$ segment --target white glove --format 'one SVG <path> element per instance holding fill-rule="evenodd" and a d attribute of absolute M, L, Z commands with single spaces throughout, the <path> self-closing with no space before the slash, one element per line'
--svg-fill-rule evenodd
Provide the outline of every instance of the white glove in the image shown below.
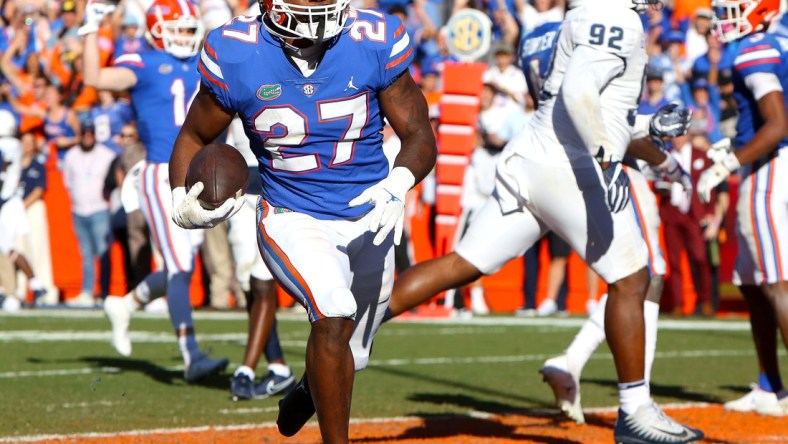
<path fill-rule="evenodd" d="M 234 215 L 244 205 L 244 197 L 227 199 L 220 207 L 213 210 L 209 210 L 202 207 L 198 202 L 197 198 L 204 188 L 203 182 L 197 182 L 190 189 L 187 194 L 185 187 L 178 187 L 172 190 L 173 204 L 172 209 L 172 220 L 179 226 L 186 229 L 205 228 L 211 228 Z"/>
<path fill-rule="evenodd" d="M 697 190 L 700 200 L 705 203 L 709 202 L 711 198 L 711 191 L 722 182 L 727 179 L 731 172 L 737 169 L 741 166 L 734 153 L 731 152 L 720 162 L 715 163 L 701 174 L 697 184 Z"/>
<path fill-rule="evenodd" d="M 716 163 L 721 162 L 731 153 L 731 138 L 724 138 L 713 144 L 707 151 L 706 154 L 709 159 Z"/>
<path fill-rule="evenodd" d="M 671 154 L 667 153 L 667 157 L 665 161 L 659 165 L 650 168 L 660 177 L 666 179 L 670 182 L 681 184 L 684 190 L 688 193 L 692 191 L 692 183 L 691 178 L 688 173 L 684 170 L 675 158 Z"/>
<path fill-rule="evenodd" d="M 394 243 L 399 246 L 404 224 L 404 207 L 405 195 L 415 183 L 415 178 L 411 171 L 404 167 L 395 167 L 386 178 L 377 184 L 368 188 L 349 202 L 349 206 L 354 207 L 368 203 L 374 206 L 370 215 L 369 230 L 377 233 L 373 241 L 374 246 L 380 245 L 394 228 Z"/>
<path fill-rule="evenodd" d="M 100 24 L 104 16 L 111 13 L 116 9 L 115 5 L 107 3 L 103 3 L 97 0 L 89 0 L 88 4 L 85 6 L 84 17 L 84 23 L 77 31 L 77 35 L 82 36 L 98 32 Z"/>

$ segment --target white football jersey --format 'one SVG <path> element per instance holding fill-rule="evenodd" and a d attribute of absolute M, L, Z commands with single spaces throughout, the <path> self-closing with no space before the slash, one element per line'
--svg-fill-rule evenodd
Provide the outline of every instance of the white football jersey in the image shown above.
<path fill-rule="evenodd" d="M 569 11 L 560 29 L 544 84 L 538 109 L 524 130 L 507 148 L 516 150 L 519 155 L 549 163 L 565 163 L 583 156 L 589 156 L 589 150 L 574 125 L 561 98 L 561 88 L 564 83 L 574 82 L 594 88 L 591 77 L 610 79 L 600 91 L 601 118 L 604 124 L 599 130 L 607 133 L 605 150 L 613 152 L 619 159 L 623 157 L 631 138 L 638 103 L 641 93 L 644 72 L 647 61 L 643 27 L 639 16 L 635 11 L 621 7 L 594 7 L 587 5 Z M 608 62 L 595 64 L 593 60 L 587 60 L 588 71 L 580 78 L 571 78 L 566 76 L 569 63 L 576 49 L 581 45 L 593 48 L 599 62 Z M 530 140 L 522 135 L 530 131 L 535 132 L 542 144 L 535 146 L 531 143 L 518 143 L 517 139 Z M 610 55 L 617 56 L 624 63 L 611 63 Z M 613 72 L 596 73 L 592 70 L 610 70 L 613 66 Z M 588 109 L 581 112 L 598 113 L 597 109 Z"/>

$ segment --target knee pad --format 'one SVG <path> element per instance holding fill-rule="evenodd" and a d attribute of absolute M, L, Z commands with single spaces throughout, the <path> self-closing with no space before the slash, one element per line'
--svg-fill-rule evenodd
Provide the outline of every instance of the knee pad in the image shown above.
<path fill-rule="evenodd" d="M 368 365 L 369 359 L 369 352 L 366 350 L 360 350 L 352 349 L 353 356 L 354 360 L 354 369 L 356 373 L 364 369 Z"/>
<path fill-rule="evenodd" d="M 323 317 L 337 317 L 355 319 L 357 308 L 356 302 L 352 292 L 346 288 L 338 288 L 333 290 L 328 294 L 320 298 L 316 301 L 320 312 L 322 313 Z"/>

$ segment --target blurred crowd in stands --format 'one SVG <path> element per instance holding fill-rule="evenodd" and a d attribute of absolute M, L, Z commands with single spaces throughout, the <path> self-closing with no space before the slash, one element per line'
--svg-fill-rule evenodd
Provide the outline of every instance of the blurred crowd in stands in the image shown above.
<path fill-rule="evenodd" d="M 13 241 L 0 244 L 0 290 L 10 299 L 44 305 L 93 306 L 109 293 L 109 247 L 115 242 L 122 244 L 127 287 L 131 288 L 157 263 L 140 211 L 125 214 L 122 204 L 122 179 L 144 155 L 145 149 L 139 141 L 135 121 L 147 117 L 133 115 L 128 96 L 96 91 L 82 84 L 82 44 L 77 34 L 85 6 L 85 0 L 5 0 L 0 11 L 0 140 L 17 139 L 22 153 L 21 178 L 18 188 L 28 218 L 28 229 L 0 228 Z M 528 93 L 524 73 L 517 65 L 520 39 L 542 23 L 561 21 L 566 0 L 357 0 L 352 3 L 355 8 L 373 8 L 400 16 L 417 48 L 416 60 L 410 71 L 425 92 L 436 127 L 440 119 L 441 72 L 445 64 L 457 62 L 447 49 L 445 25 L 454 12 L 473 7 L 487 13 L 493 22 L 493 42 L 488 56 L 478 126 L 478 148 L 474 151 L 462 201 L 468 216 L 493 189 L 495 156 L 529 117 L 535 106 Z M 650 8 L 643 18 L 650 62 L 646 71 L 640 113 L 651 113 L 668 102 L 680 102 L 694 111 L 690 133 L 667 145 L 694 179 L 706 166 L 704 152 L 713 144 L 733 135 L 736 116 L 732 95 L 731 52 L 711 35 L 712 12 L 705 0 L 667 0 L 663 9 Z M 664 309 L 680 313 L 683 292 L 680 262 L 684 249 L 690 262 L 698 299 L 697 314 L 713 315 L 719 304 L 719 234 L 731 200 L 728 186 L 721 186 L 711 204 L 701 204 L 694 192 L 690 197 L 675 185 L 656 183 L 654 187 L 661 197 L 660 213 L 665 231 L 670 272 L 666 289 L 672 296 L 663 299 Z M 47 210 L 43 199 L 52 180 L 62 180 L 69 195 L 74 231 L 79 242 L 82 267 L 82 282 L 80 295 L 64 301 L 53 279 L 52 256 L 58 254 L 58 245 L 50 245 Z M 149 0 L 122 0 L 100 31 L 101 61 L 108 66 L 118 54 L 147 50 L 145 10 Z M 551 239 L 547 306 L 536 307 L 535 287 L 538 246 L 526 255 L 525 285 L 523 307 L 517 314 L 547 316 L 565 311 L 568 250 L 557 237 Z M 202 252 L 209 306 L 222 309 L 242 304 L 229 296 L 238 293 L 225 228 L 217 227 L 205 242 Z M 232 16 L 256 14 L 259 5 L 242 0 L 195 0 L 207 28 L 217 27 Z M 470 286 L 472 312 L 487 313 L 483 288 L 477 283 Z M 419 205 L 430 205 L 434 202 L 434 179 L 425 183 Z M 596 277 L 590 274 L 588 311 L 594 309 Z M 788 15 L 777 21 L 774 32 L 788 33 Z"/>

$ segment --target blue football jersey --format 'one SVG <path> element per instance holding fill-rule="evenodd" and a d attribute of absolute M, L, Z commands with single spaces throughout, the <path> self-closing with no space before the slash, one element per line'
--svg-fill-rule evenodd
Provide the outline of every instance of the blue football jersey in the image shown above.
<path fill-rule="evenodd" d="M 733 73 L 734 95 L 737 103 L 738 115 L 736 130 L 735 145 L 740 147 L 750 141 L 764 122 L 759 110 L 757 101 L 744 81 L 746 76 L 756 73 L 772 73 L 780 80 L 784 94 L 788 89 L 788 38 L 776 34 L 756 33 L 737 42 L 736 54 Z M 788 146 L 788 137 L 780 142 L 779 147 Z"/>
<path fill-rule="evenodd" d="M 105 145 L 114 151 L 118 154 L 122 151 L 122 147 L 115 143 L 114 137 L 120 133 L 123 126 L 135 120 L 134 112 L 130 104 L 124 101 L 117 101 L 108 107 L 102 107 L 100 104 L 90 109 L 90 114 L 95 126 L 95 133 L 96 141 Z"/>
<path fill-rule="evenodd" d="M 351 208 L 347 202 L 388 175 L 389 165 L 382 148 L 383 118 L 377 96 L 407 69 L 413 57 L 413 46 L 400 20 L 396 17 L 370 10 L 352 10 L 342 33 L 327 43 L 329 47 L 314 72 L 308 78 L 292 64 L 283 50 L 283 42 L 271 35 L 261 22 L 261 17 L 238 17 L 209 33 L 200 57 L 199 69 L 204 85 L 214 94 L 220 104 L 229 111 L 238 113 L 258 162 L 263 185 L 262 195 L 271 205 L 309 214 L 320 219 L 339 219 L 356 218 L 371 209 L 369 205 Z"/>
<path fill-rule="evenodd" d="M 130 91 L 133 109 L 138 119 L 138 130 L 140 139 L 147 149 L 146 161 L 157 163 L 168 163 L 175 140 L 184 121 L 189 107 L 199 87 L 200 79 L 197 69 L 197 55 L 187 59 L 179 59 L 166 52 L 157 50 L 146 50 L 141 52 L 123 54 L 114 60 L 114 66 L 131 69 L 137 77 L 137 84 Z"/>
<path fill-rule="evenodd" d="M 561 22 L 549 22 L 541 25 L 536 28 L 530 33 L 524 36 L 521 42 L 519 54 L 519 66 L 525 74 L 529 92 L 536 106 L 539 102 L 541 88 L 549 70 L 554 45 L 557 39 Z"/>

